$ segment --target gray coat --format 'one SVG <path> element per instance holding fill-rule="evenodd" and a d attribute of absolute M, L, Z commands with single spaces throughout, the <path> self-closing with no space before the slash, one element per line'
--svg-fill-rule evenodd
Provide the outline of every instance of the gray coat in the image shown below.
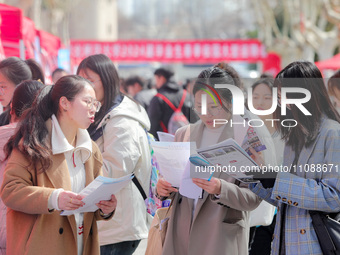
<path fill-rule="evenodd" d="M 257 196 L 246 187 L 242 187 L 235 184 L 235 180 L 224 173 L 219 173 L 215 172 L 213 176 L 221 179 L 221 194 L 219 199 L 205 192 L 203 198 L 198 200 L 194 215 L 192 215 L 194 200 L 182 196 L 178 193 L 174 194 L 171 214 L 163 250 L 163 255 L 184 255 L 211 254 L 215 255 L 226 254 L 236 255 L 248 254 L 249 226 L 249 212 L 257 207 L 261 201 Z M 204 124 L 201 121 L 191 126 L 187 133 L 188 126 L 182 128 L 177 131 L 175 141 L 182 141 L 195 140 L 199 148 L 203 132 Z M 233 136 L 233 132 L 227 126 L 223 131 L 218 141 L 220 142 Z"/>

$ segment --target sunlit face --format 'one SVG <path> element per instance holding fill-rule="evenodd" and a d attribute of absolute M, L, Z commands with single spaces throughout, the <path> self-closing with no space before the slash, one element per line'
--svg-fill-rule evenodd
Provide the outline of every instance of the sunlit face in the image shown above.
<path fill-rule="evenodd" d="M 0 101 L 3 107 L 4 107 L 8 106 L 12 99 L 14 91 L 16 87 L 16 84 L 15 84 L 9 80 L 0 72 Z"/>
<path fill-rule="evenodd" d="M 262 84 L 257 85 L 253 91 L 252 95 L 253 105 L 255 109 L 260 110 L 267 110 L 271 108 L 272 104 L 272 100 L 273 100 L 272 96 L 272 92 L 268 85 L 262 83 Z"/>
<path fill-rule="evenodd" d="M 215 128 L 214 125 L 214 119 L 220 119 L 229 120 L 231 117 L 231 113 L 222 107 L 221 106 L 218 100 L 216 98 L 216 105 L 212 97 L 205 92 L 200 90 L 200 91 L 196 92 L 194 99 L 195 99 L 195 111 L 198 115 L 201 120 L 205 125 L 206 127 L 211 129 L 218 128 L 222 125 L 215 125 Z M 207 104 L 207 108 L 206 115 L 202 115 L 202 94 L 206 94 Z M 224 103 L 225 108 L 230 109 L 230 105 L 229 107 L 226 102 L 222 99 L 223 105 Z"/>
<path fill-rule="evenodd" d="M 67 107 L 63 106 L 68 110 L 66 111 L 61 110 L 63 115 L 64 113 L 69 121 L 69 126 L 77 129 L 79 128 L 86 129 L 90 126 L 90 124 L 94 122 L 94 118 L 96 111 L 96 101 L 97 103 L 95 92 L 92 86 L 88 83 L 80 93 L 78 93 L 72 101 L 67 101 Z"/>
<path fill-rule="evenodd" d="M 80 70 L 78 75 L 83 77 L 84 78 L 85 78 L 91 82 L 94 88 L 96 96 L 96 98 L 103 106 L 104 102 L 104 93 L 105 93 L 103 85 L 100 77 L 99 74 L 98 74 L 91 70 L 87 68 L 85 69 Z"/>

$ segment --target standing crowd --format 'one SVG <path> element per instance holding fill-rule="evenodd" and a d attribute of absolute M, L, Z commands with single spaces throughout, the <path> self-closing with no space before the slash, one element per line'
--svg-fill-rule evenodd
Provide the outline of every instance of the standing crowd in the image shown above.
<path fill-rule="evenodd" d="M 223 172 L 215 172 L 209 180 L 193 178 L 192 182 L 203 190 L 201 197 L 194 199 L 183 196 L 176 187 L 160 176 L 154 194 L 161 200 L 171 199 L 168 222 L 161 253 L 170 255 L 203 254 L 228 254 L 235 255 L 256 254 L 267 255 L 323 254 L 324 249 L 315 230 L 310 212 L 336 213 L 340 211 L 340 175 L 338 171 L 340 147 L 340 85 L 339 70 L 328 82 L 328 91 L 321 73 L 313 62 L 296 61 L 283 68 L 274 78 L 264 76 L 253 83 L 250 90 L 252 107 L 260 111 L 269 110 L 277 101 L 277 110 L 265 115 L 255 115 L 244 101 L 244 114 L 237 118 L 248 123 L 245 136 L 239 127 L 231 124 L 237 119 L 233 112 L 233 93 L 217 84 L 227 84 L 246 91 L 237 70 L 224 62 L 201 71 L 195 79 L 188 81 L 186 90 L 175 81 L 173 72 L 164 66 L 154 71 L 155 85 L 147 87 L 139 76 L 131 76 L 123 82 L 111 60 L 102 53 L 84 58 L 73 76 L 58 68 L 53 74 L 53 85 L 45 85 L 44 73 L 35 61 L 10 57 L 0 62 L 0 101 L 4 110 L 0 117 L 0 255 L 31 254 L 132 255 L 142 239 L 148 238 L 150 219 L 144 199 L 150 194 L 151 170 L 153 166 L 150 137 L 158 138 L 158 131 L 174 133 L 175 142 L 195 142 L 198 150 L 231 138 L 240 144 L 252 142 L 250 134 L 256 134 L 265 147 L 262 151 L 250 147 L 250 156 L 260 166 L 283 166 L 289 169 L 269 178 L 263 176 L 254 183 L 247 184 Z M 79 193 L 97 177 L 101 175 L 112 178 L 119 178 L 133 173 L 133 180 L 108 200 L 99 201 L 95 212 L 75 213 L 66 217 L 59 214 L 64 210 L 75 210 L 84 206 L 83 197 Z M 283 93 L 293 87 L 309 92 L 311 98 L 302 105 L 309 114 L 301 111 L 301 105 L 291 103 L 285 104 L 284 100 L 301 100 L 301 93 Z M 287 119 L 295 120 L 296 126 L 280 125 Z M 251 126 L 249 120 L 263 121 L 264 126 Z M 309 171 L 312 167 L 323 165 L 323 171 Z M 228 120 L 221 124 L 215 124 L 216 119 Z M 265 120 L 276 119 L 276 123 Z"/>

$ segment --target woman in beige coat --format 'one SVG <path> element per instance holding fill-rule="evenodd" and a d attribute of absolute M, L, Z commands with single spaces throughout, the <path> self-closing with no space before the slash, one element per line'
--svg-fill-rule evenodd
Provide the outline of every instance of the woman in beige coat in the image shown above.
<path fill-rule="evenodd" d="M 85 129 L 93 122 L 95 113 L 100 106 L 95 97 L 95 92 L 88 81 L 78 76 L 64 76 L 53 86 L 44 88 L 36 100 L 36 104 L 27 113 L 19 125 L 18 131 L 10 140 L 6 148 L 7 155 L 10 155 L 5 171 L 3 183 L 1 189 L 1 197 L 8 208 L 7 215 L 7 254 L 68 254 L 72 255 L 77 254 L 99 254 L 99 247 L 96 220 L 111 218 L 116 205 L 116 200 L 113 194 L 110 201 L 100 201 L 97 205 L 99 209 L 95 212 L 79 213 L 69 216 L 60 216 L 60 210 L 74 210 L 84 205 L 82 198 L 78 193 L 95 178 L 101 174 L 102 158 L 98 148 L 91 140 Z"/>
<path fill-rule="evenodd" d="M 209 181 L 202 179 L 193 179 L 194 183 L 203 189 L 203 197 L 196 200 L 187 198 L 179 194 L 177 189 L 161 178 L 157 184 L 157 193 L 164 198 L 171 197 L 173 201 L 169 224 L 163 249 L 163 254 L 175 255 L 214 254 L 219 255 L 223 254 L 238 255 L 248 254 L 249 225 L 249 212 L 257 207 L 261 200 L 256 196 L 245 186 L 223 172 L 215 172 L 213 178 Z M 239 87 L 240 83 L 238 75 L 231 67 L 224 64 L 219 65 L 201 72 L 195 85 L 193 91 L 195 98 L 195 110 L 201 119 L 196 124 L 179 129 L 176 134 L 175 141 L 189 141 L 196 142 L 197 148 L 202 148 L 222 141 L 226 139 L 234 137 L 234 131 L 230 124 L 220 125 L 214 125 L 214 119 L 231 119 L 231 94 L 229 90 L 214 88 L 216 84 L 232 84 Z M 207 91 L 219 94 L 222 104 L 216 102 L 208 95 Z M 203 103 L 201 99 L 203 94 L 207 95 L 206 99 L 207 113 L 202 115 L 202 107 Z"/>

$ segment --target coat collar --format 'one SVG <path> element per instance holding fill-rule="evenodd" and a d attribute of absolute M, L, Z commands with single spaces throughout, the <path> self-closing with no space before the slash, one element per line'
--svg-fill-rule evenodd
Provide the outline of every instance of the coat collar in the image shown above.
<path fill-rule="evenodd" d="M 91 155 L 92 151 L 92 144 L 91 139 L 88 133 L 85 129 L 78 129 L 76 137 L 77 137 L 76 142 L 76 148 L 75 148 L 70 144 L 68 142 L 62 131 L 57 119 L 55 115 L 53 114 L 51 119 L 52 119 L 51 142 L 52 154 L 54 155 L 67 152 L 70 151 L 75 151 L 73 152 L 79 151 L 81 156 L 82 162 L 84 163 L 88 160 Z"/>

